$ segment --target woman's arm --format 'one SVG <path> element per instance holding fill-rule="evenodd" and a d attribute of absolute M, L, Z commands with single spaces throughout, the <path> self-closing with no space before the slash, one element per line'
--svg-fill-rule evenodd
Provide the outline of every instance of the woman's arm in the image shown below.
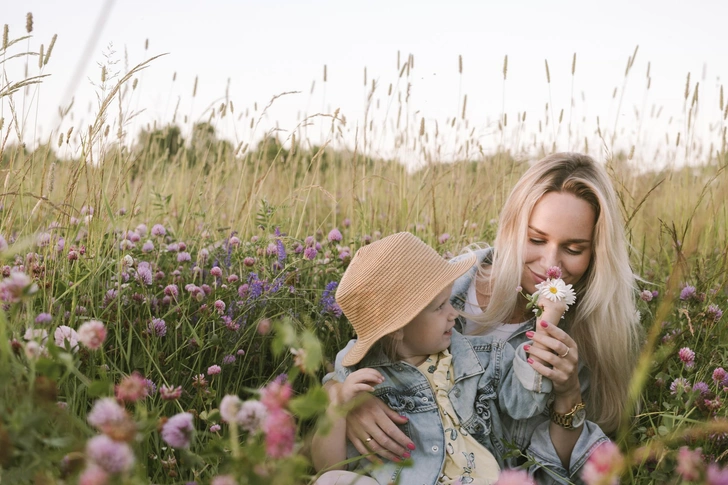
<path fill-rule="evenodd" d="M 368 368 L 364 368 L 351 373 L 343 383 L 333 382 L 326 386 L 330 401 L 327 410 L 325 421 L 319 423 L 312 441 L 311 454 L 313 465 L 317 471 L 332 468 L 340 468 L 339 464 L 346 460 L 346 414 L 342 406 L 349 403 L 361 394 L 375 391 L 372 386 L 382 382 L 383 378 L 378 371 Z"/>
<path fill-rule="evenodd" d="M 545 321 L 538 322 L 541 331 L 527 334 L 532 339 L 535 345 L 526 350 L 539 360 L 533 359 L 531 363 L 535 370 L 552 381 L 554 400 L 551 407 L 556 413 L 565 414 L 573 410 L 575 405 L 582 402 L 581 390 L 578 374 L 578 348 L 572 338 L 560 328 Z M 568 470 L 573 449 L 582 432 L 583 424 L 573 429 L 567 429 L 553 422 L 549 422 L 549 429 L 551 440 L 564 468 Z"/>

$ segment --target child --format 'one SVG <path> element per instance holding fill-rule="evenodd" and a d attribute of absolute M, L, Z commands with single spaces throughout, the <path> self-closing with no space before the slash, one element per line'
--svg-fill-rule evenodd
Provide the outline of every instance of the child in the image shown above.
<path fill-rule="evenodd" d="M 343 357 L 344 375 L 337 375 L 338 383 L 328 386 L 330 427 L 320 427 L 313 438 L 312 457 L 317 471 L 341 467 L 340 463 L 358 454 L 351 444 L 346 442 L 346 421 L 340 407 L 369 392 L 409 419 L 402 429 L 412 440 L 411 451 L 398 460 L 365 469 L 365 460 L 355 460 L 359 473 L 333 471 L 322 474 L 316 484 L 440 484 L 455 483 L 488 484 L 496 481 L 505 448 L 499 437 L 504 436 L 499 413 L 505 412 L 515 419 L 526 419 L 544 411 L 551 382 L 537 374 L 527 363 L 522 346 L 517 349 L 517 358 L 510 344 L 488 337 L 463 337 L 453 329 L 457 315 L 449 300 L 453 282 L 475 264 L 475 255 L 450 265 L 432 249 L 410 233 L 398 233 L 359 249 L 346 271 L 336 292 L 336 299 L 357 333 L 357 341 Z"/>

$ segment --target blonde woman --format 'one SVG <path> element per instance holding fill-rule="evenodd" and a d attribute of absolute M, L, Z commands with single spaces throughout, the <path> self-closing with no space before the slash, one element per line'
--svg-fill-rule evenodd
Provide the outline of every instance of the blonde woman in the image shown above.
<path fill-rule="evenodd" d="M 592 451 L 614 433 L 624 415 L 630 377 L 639 355 L 640 329 L 635 303 L 635 280 L 629 264 L 626 240 L 614 189 L 604 169 L 588 156 L 574 153 L 557 153 L 536 162 L 518 181 L 502 210 L 494 248 L 476 250 L 478 265 L 455 282 L 451 298 L 454 307 L 460 310 L 459 328 L 465 335 L 492 335 L 508 341 L 514 347 L 533 341 L 529 347 L 534 369 L 553 382 L 553 400 L 547 413 L 527 420 L 511 420 L 504 415 L 504 439 L 531 455 L 540 463 L 530 469 L 540 483 L 565 483 L 565 479 L 578 482 L 580 469 Z M 403 455 L 411 442 L 398 427 L 406 422 L 380 401 L 372 398 L 347 416 L 347 437 L 361 453 L 371 450 L 390 460 Z M 548 269 L 558 267 L 565 282 L 574 286 L 578 300 L 559 321 L 539 322 L 526 308 L 527 300 L 518 292 L 534 293 L 536 284 L 546 280 Z M 506 462 L 510 467 L 521 464 L 517 458 Z"/>

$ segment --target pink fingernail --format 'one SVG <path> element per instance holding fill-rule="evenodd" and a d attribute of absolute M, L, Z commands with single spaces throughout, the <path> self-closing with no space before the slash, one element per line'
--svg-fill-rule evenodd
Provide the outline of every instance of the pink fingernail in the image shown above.
<path fill-rule="evenodd" d="M 411 450 L 415 450 L 416 447 L 415 447 L 414 443 L 409 443 L 407 446 L 407 448 Z"/>
<path fill-rule="evenodd" d="M 406 453 L 403 453 L 402 457 L 405 458 L 410 458 L 411 456 L 412 455 L 408 452 L 404 452 Z"/>
<path fill-rule="evenodd" d="M 531 346 L 529 345 L 524 345 L 524 349 L 527 353 L 530 350 Z"/>
<path fill-rule="evenodd" d="M 547 328 L 549 324 L 549 323 L 545 321 L 541 321 L 540 325 L 544 328 Z"/>
<path fill-rule="evenodd" d="M 530 331 L 526 332 L 527 339 L 528 338 L 532 338 L 534 336 L 534 332 L 533 331 Z"/>
<path fill-rule="evenodd" d="M 534 363 L 533 359 L 529 358 L 528 357 L 527 361 L 529 364 L 533 364 Z"/>

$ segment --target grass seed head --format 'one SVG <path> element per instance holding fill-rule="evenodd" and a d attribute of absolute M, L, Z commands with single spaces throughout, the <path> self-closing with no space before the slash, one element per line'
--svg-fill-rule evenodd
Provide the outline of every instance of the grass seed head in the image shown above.
<path fill-rule="evenodd" d="M 28 12 L 26 15 L 26 29 L 27 33 L 31 33 L 33 30 L 33 16 L 32 12 Z"/>

